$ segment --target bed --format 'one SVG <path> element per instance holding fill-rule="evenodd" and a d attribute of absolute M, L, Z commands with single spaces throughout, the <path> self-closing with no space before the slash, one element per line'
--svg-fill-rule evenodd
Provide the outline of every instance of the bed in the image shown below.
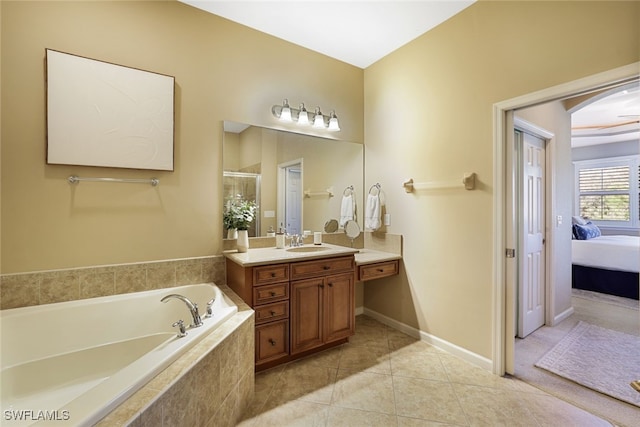
<path fill-rule="evenodd" d="M 639 300 L 640 237 L 623 235 L 600 235 L 585 240 L 577 239 L 572 240 L 572 284 L 573 288 L 599 292 Z"/>

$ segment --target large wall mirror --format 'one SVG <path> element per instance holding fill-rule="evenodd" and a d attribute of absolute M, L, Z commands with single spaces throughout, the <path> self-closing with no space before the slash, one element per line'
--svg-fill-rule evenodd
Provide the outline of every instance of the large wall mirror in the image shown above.
<path fill-rule="evenodd" d="M 227 209 L 230 204 L 245 201 L 254 201 L 258 207 L 255 220 L 249 227 L 249 237 L 266 236 L 271 230 L 276 231 L 282 226 L 289 234 L 302 234 L 305 230 L 322 231 L 326 222 L 332 219 L 341 220 L 350 196 L 355 205 L 355 220 L 363 225 L 364 146 L 357 143 L 342 141 L 225 121 L 223 147 L 223 209 Z"/>

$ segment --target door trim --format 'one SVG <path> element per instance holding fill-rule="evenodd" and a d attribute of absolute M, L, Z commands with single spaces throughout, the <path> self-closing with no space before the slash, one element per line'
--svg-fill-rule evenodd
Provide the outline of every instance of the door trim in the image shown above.
<path fill-rule="evenodd" d="M 499 102 L 493 105 L 493 184 L 494 193 L 493 218 L 493 266 L 492 270 L 493 298 L 492 321 L 493 325 L 492 350 L 492 370 L 494 374 L 504 375 L 508 364 L 513 365 L 513 353 L 507 358 L 507 330 L 506 325 L 513 321 L 512 313 L 508 319 L 506 304 L 507 298 L 506 247 L 506 232 L 505 219 L 512 214 L 507 204 L 506 191 L 507 171 L 506 144 L 506 135 L 513 131 L 513 126 L 507 126 L 507 115 L 513 110 L 581 94 L 592 92 L 616 84 L 622 84 L 639 79 L 640 62 L 631 64 L 514 98 Z"/>

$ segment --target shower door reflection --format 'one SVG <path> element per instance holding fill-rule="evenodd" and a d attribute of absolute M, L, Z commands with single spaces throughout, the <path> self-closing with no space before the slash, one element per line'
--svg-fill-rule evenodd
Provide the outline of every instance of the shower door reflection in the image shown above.
<path fill-rule="evenodd" d="M 260 197 L 261 175 L 254 173 L 232 172 L 224 171 L 223 176 L 223 186 L 224 202 L 226 207 L 232 200 L 241 200 L 254 201 L 258 206 L 254 221 L 249 225 L 248 232 L 249 237 L 258 237 L 260 228 Z M 226 237 L 226 230 L 223 230 L 225 235 Z"/>

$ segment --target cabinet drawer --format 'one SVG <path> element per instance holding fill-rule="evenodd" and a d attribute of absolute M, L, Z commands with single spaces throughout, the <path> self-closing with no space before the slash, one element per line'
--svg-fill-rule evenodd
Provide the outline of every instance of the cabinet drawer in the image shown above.
<path fill-rule="evenodd" d="M 277 303 L 265 305 L 257 306 L 255 309 L 255 323 L 259 324 L 272 321 L 285 319 L 289 317 L 289 301 L 283 301 Z"/>
<path fill-rule="evenodd" d="M 262 325 L 256 326 L 255 335 L 255 352 L 256 364 L 264 363 L 285 356 L 289 355 L 289 323 L 287 319 L 282 321 L 269 323 Z"/>
<path fill-rule="evenodd" d="M 329 258 L 320 260 L 292 263 L 291 266 L 291 280 L 321 276 L 342 272 L 354 271 L 354 257 L 352 256 Z"/>
<path fill-rule="evenodd" d="M 265 285 L 253 288 L 253 293 L 254 307 L 263 304 L 275 302 L 284 300 L 288 299 L 289 295 L 289 283 L 287 282 L 270 285 Z"/>
<path fill-rule="evenodd" d="M 271 265 L 259 267 L 255 267 L 253 271 L 253 282 L 254 286 L 272 283 L 287 281 L 289 280 L 289 264 L 278 264 L 276 265 Z"/>
<path fill-rule="evenodd" d="M 358 273 L 358 277 L 360 281 L 372 280 L 393 275 L 398 274 L 398 268 L 399 264 L 397 259 L 392 261 L 389 261 L 372 264 L 364 265 L 359 266 Z"/>

